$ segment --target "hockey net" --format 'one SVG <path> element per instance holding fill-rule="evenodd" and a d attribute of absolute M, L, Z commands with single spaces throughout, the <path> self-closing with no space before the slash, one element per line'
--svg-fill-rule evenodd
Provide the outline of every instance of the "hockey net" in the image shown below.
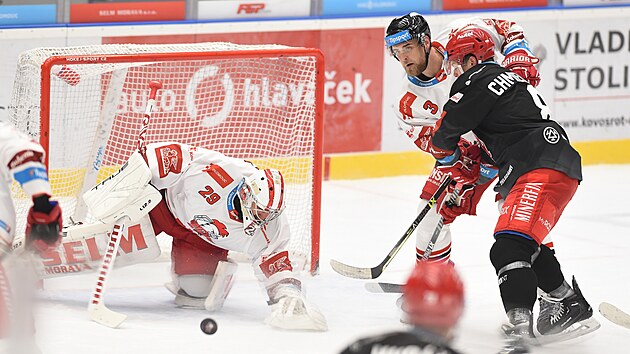
<path fill-rule="evenodd" d="M 47 152 L 47 163 L 54 197 L 61 202 L 65 224 L 87 218 L 79 200 L 81 194 L 115 171 L 135 149 L 148 97 L 150 80 L 160 80 L 162 84 L 147 132 L 147 142 L 174 141 L 216 150 L 232 157 L 247 159 L 261 168 L 276 168 L 283 172 L 286 183 L 286 212 L 290 223 L 292 236 L 290 251 L 304 262 L 300 266 L 314 274 L 318 271 L 320 194 L 322 160 L 323 58 L 319 50 L 275 45 L 239 45 L 228 43 L 198 43 L 192 44 L 147 45 L 118 44 L 57 48 L 40 48 L 24 52 L 20 55 L 9 114 L 15 125 L 41 143 Z M 29 201 L 15 184 L 12 191 L 16 205 L 17 221 L 16 234 L 23 234 Z M 159 240 L 164 250 L 169 251 L 170 241 Z"/>

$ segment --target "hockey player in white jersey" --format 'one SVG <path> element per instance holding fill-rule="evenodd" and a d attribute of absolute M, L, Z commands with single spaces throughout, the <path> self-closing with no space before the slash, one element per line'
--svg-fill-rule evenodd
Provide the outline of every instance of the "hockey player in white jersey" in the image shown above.
<path fill-rule="evenodd" d="M 54 201 L 50 201 L 51 191 L 44 159 L 44 149 L 9 123 L 0 122 L 0 321 L 0 351 L 29 353 L 38 351 L 33 347 L 26 348 L 22 346 L 33 344 L 31 339 L 17 343 L 7 342 L 7 337 L 28 336 L 32 334 L 32 326 L 30 314 L 23 311 L 31 312 L 24 300 L 30 297 L 30 293 L 23 292 L 30 290 L 33 284 L 27 284 L 18 270 L 23 270 L 28 264 L 28 257 L 12 257 L 12 245 L 16 230 L 16 217 L 11 192 L 11 186 L 14 181 L 18 183 L 27 197 L 33 199 L 33 205 L 28 212 L 25 236 L 25 246 L 22 250 L 39 253 L 55 247 L 61 238 L 62 218 L 61 207 Z M 21 280 L 18 284 L 11 285 L 11 280 Z"/>
<path fill-rule="evenodd" d="M 513 22 L 496 19 L 468 18 L 456 20 L 450 23 L 432 40 L 430 26 L 421 14 L 413 12 L 392 20 L 386 31 L 385 43 L 391 55 L 399 61 L 406 73 L 401 94 L 393 107 L 396 113 L 399 126 L 414 143 L 417 147 L 426 152 L 437 121 L 442 116 L 442 108 L 449 98 L 449 90 L 455 79 L 454 74 L 447 75 L 442 67 L 445 56 L 445 46 L 453 32 L 465 27 L 479 27 L 488 32 L 494 40 L 496 51 L 504 56 L 503 65 L 525 78 L 534 86 L 538 85 L 540 77 L 534 64 L 539 61 L 529 48 L 521 27 Z M 498 172 L 491 165 L 491 160 L 484 158 L 484 151 L 475 144 L 476 139 L 472 133 L 467 133 L 460 142 L 460 149 L 473 160 L 482 156 L 482 182 L 473 187 L 465 187 L 460 193 L 458 204 L 450 207 L 444 207 L 439 211 L 444 218 L 444 226 L 428 258 L 432 262 L 446 262 L 450 261 L 451 243 L 451 235 L 449 225 L 459 215 L 464 214 L 475 215 L 477 203 Z M 422 260 L 440 215 L 434 208 L 417 227 L 416 240 L 416 258 Z M 447 166 L 437 166 L 431 173 L 422 190 L 420 197 L 422 201 L 419 208 L 423 208 L 447 175 L 459 173 Z"/>
<path fill-rule="evenodd" d="M 149 213 L 155 234 L 163 232 L 173 237 L 172 260 L 173 282 L 169 287 L 176 295 L 176 301 L 180 306 L 199 307 L 215 310 L 221 307 L 230 289 L 236 264 L 226 258 L 229 251 L 243 252 L 252 257 L 254 273 L 267 292 L 272 313 L 265 321 L 269 326 L 285 329 L 308 330 L 327 330 L 326 319 L 316 307 L 307 301 L 302 291 L 299 276 L 293 269 L 288 249 L 290 234 L 289 225 L 285 215 L 284 182 L 281 172 L 274 169 L 259 170 L 252 164 L 243 160 L 228 157 L 216 151 L 170 142 L 148 144 L 146 152 L 146 161 L 151 173 L 151 184 L 163 194 L 163 201 Z"/>

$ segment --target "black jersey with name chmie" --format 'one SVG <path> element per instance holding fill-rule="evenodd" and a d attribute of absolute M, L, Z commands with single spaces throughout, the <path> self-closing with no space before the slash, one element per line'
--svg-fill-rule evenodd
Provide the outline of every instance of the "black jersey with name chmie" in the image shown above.
<path fill-rule="evenodd" d="M 484 63 L 476 65 L 457 78 L 451 89 L 449 101 L 444 105 L 444 112 L 432 139 L 432 145 L 443 150 L 454 151 L 461 135 L 471 130 L 486 146 L 499 169 L 499 179 L 494 189 L 505 197 L 518 178 L 529 171 L 540 168 L 554 169 L 580 181 L 582 179 L 580 154 L 570 145 L 566 132 L 560 125 L 551 119 L 551 111 L 535 88 L 515 73 L 495 63 Z"/>
<path fill-rule="evenodd" d="M 427 331 L 420 329 L 414 329 L 407 332 L 392 332 L 377 336 L 361 339 L 353 343 L 343 350 L 340 354 L 371 354 L 380 353 L 386 354 L 402 353 L 433 354 L 460 354 L 460 352 L 454 350 L 440 337 Z"/>

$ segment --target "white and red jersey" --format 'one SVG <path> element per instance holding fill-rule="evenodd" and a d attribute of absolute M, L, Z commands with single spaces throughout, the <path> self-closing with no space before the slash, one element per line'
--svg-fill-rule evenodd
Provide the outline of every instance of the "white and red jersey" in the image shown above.
<path fill-rule="evenodd" d="M 46 168 L 43 162 L 45 154 L 43 148 L 29 137 L 16 129 L 13 125 L 4 122 L 0 122 L 0 172 L 2 175 L 3 184 L 11 184 L 11 178 L 19 183 L 26 194 L 30 196 L 42 194 L 51 194 Z"/>
<path fill-rule="evenodd" d="M 511 50 L 514 45 L 520 45 L 526 43 L 523 30 L 521 26 L 514 22 L 505 20 L 488 18 L 471 17 L 458 19 L 450 22 L 437 34 L 433 40 L 433 45 L 441 49 L 441 53 L 454 33 L 466 28 L 480 28 L 487 32 L 493 40 L 495 44 L 495 52 L 503 55 Z"/>
<path fill-rule="evenodd" d="M 290 237 L 289 225 L 285 215 L 281 215 L 261 228 L 241 219 L 242 213 L 239 205 L 234 202 L 240 185 L 245 177 L 250 175 L 257 170 L 254 165 L 241 159 L 232 158 L 215 151 L 172 142 L 153 143 L 147 146 L 147 161 L 152 173 L 151 183 L 157 188 L 165 190 L 165 201 L 172 214 L 182 225 L 207 242 L 220 248 L 248 254 L 254 259 L 255 271 L 260 279 L 268 283 L 272 275 L 279 273 L 286 273 L 274 276 L 273 282 L 288 276 L 290 272 L 279 272 L 283 270 L 291 270 L 291 264 L 288 258 L 288 244 Z"/>
<path fill-rule="evenodd" d="M 424 151 L 428 151 L 430 140 L 433 132 L 433 128 L 441 116 L 443 107 L 449 98 L 449 92 L 452 84 L 456 78 L 452 75 L 447 75 L 442 69 L 436 77 L 428 81 L 423 81 L 415 77 L 406 75 L 403 90 L 394 108 L 398 119 L 398 124 L 405 133 L 415 144 L 419 148 Z"/>
<path fill-rule="evenodd" d="M 28 196 L 45 194 L 52 195 L 46 168 L 43 162 L 45 153 L 42 147 L 27 136 L 16 129 L 11 123 L 0 122 L 0 239 L 0 246 L 10 247 L 13 239 L 15 224 L 15 213 L 11 193 L 12 180 L 17 181 Z"/>
<path fill-rule="evenodd" d="M 424 151 L 428 151 L 428 146 L 436 122 L 441 117 L 444 104 L 448 101 L 450 89 L 456 78 L 452 74 L 448 75 L 441 69 L 435 78 L 425 81 L 407 75 L 404 80 L 402 91 L 393 107 L 398 118 L 398 124 L 415 145 Z M 504 53 L 510 49 L 512 45 L 524 42 L 523 28 L 513 22 L 495 19 L 471 18 L 465 18 L 452 21 L 438 34 L 432 42 L 432 47 L 444 56 L 446 45 L 452 34 L 465 27 L 471 26 L 481 28 L 488 32 L 495 42 L 495 52 Z M 475 139 L 471 133 L 464 136 L 467 140 Z"/>

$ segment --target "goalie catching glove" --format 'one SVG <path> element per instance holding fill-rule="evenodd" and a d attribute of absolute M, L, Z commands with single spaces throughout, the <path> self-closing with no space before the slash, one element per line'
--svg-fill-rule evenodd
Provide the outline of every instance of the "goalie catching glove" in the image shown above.
<path fill-rule="evenodd" d="M 327 331 L 327 321 L 323 314 L 313 305 L 309 303 L 303 295 L 299 281 L 295 280 L 286 279 L 275 285 L 268 290 L 270 299 L 269 303 L 272 311 L 269 317 L 266 318 L 265 323 L 276 328 L 290 330 L 302 330 Z"/>
<path fill-rule="evenodd" d="M 26 247 L 42 253 L 50 249 L 56 248 L 61 239 L 62 219 L 62 213 L 61 209 L 56 201 L 49 201 L 49 195 L 40 195 L 33 198 L 34 205 L 30 209 L 27 216 L 26 239 Z"/>

